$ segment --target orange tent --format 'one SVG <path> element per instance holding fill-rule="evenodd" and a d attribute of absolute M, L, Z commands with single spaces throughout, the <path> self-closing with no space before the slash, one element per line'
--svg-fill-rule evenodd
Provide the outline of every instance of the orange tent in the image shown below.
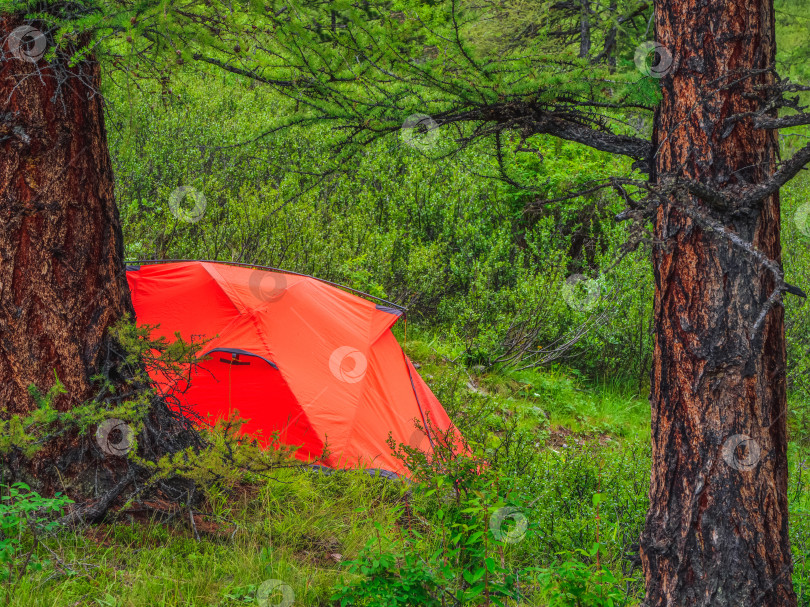
<path fill-rule="evenodd" d="M 283 443 L 300 446 L 295 456 L 304 461 L 314 461 L 328 444 L 329 456 L 322 463 L 332 468 L 359 467 L 406 473 L 386 443 L 390 432 L 396 442 L 429 451 L 433 438 L 415 428 L 414 419 L 446 432 L 452 425 L 446 413 L 400 347 L 390 330 L 399 317 L 402 310 L 381 306 L 311 277 L 210 262 L 187 261 L 126 268 L 138 324 L 159 325 L 152 335 L 173 340 L 176 332 L 186 341 L 210 339 L 202 353 L 211 357 L 197 365 L 189 387 L 180 397 L 201 416 L 213 422 L 234 410 L 249 421 L 242 430 L 261 434 L 264 444 L 271 433 L 278 432 Z"/>

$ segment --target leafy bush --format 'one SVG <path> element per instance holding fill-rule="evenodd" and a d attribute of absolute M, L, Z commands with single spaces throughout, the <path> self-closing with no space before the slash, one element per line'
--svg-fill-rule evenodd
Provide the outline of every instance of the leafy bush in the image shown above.
<path fill-rule="evenodd" d="M 59 526 L 58 521 L 53 520 L 52 515 L 60 512 L 73 501 L 57 492 L 53 498 L 43 498 L 24 483 L 15 483 L 9 486 L 0 486 L 0 580 L 5 583 L 7 605 L 15 587 L 27 572 L 40 570 L 49 562 L 37 553 L 41 535 L 55 531 Z"/>
<path fill-rule="evenodd" d="M 409 467 L 416 482 L 408 491 L 409 500 L 399 508 L 399 525 L 393 533 L 380 528 L 357 558 L 348 563 L 348 576 L 338 588 L 335 597 L 342 605 L 441 604 L 442 599 L 465 605 L 504 605 L 513 601 L 535 603 L 542 599 L 552 605 L 619 605 L 637 597 L 644 587 L 635 568 L 633 548 L 645 516 L 649 454 L 640 449 L 629 453 L 572 436 L 570 446 L 562 446 L 563 454 L 551 449 L 538 451 L 526 430 L 507 422 L 493 426 L 479 420 L 477 424 L 497 433 L 498 440 L 453 445 L 453 434 L 442 435 L 433 430 L 435 449 L 430 456 L 404 444 L 396 451 Z"/>
<path fill-rule="evenodd" d="M 549 607 L 612 607 L 625 604 L 627 597 L 616 587 L 619 581 L 609 571 L 575 560 L 568 560 L 551 567 L 541 569 L 538 576 L 538 581 L 541 589 L 540 593 L 547 602 Z M 584 556 L 595 557 L 600 547 L 595 543 L 590 552 L 581 551 Z"/>

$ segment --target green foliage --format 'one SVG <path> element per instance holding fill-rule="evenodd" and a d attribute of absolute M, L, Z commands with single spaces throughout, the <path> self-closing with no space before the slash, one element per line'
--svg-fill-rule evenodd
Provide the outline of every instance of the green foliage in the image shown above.
<path fill-rule="evenodd" d="M 170 479 L 182 478 L 192 481 L 196 488 L 206 493 L 211 502 L 216 502 L 219 495 L 230 490 L 238 483 L 256 474 L 266 473 L 272 469 L 290 464 L 297 447 L 281 444 L 278 432 L 267 437 L 267 445 L 259 445 L 258 437 L 242 435 L 241 428 L 246 422 L 236 411 L 229 416 L 219 420 L 211 427 L 201 429 L 204 441 L 164 455 L 155 461 L 136 452 L 137 441 L 127 455 L 130 461 L 151 472 L 147 486 L 153 486 Z M 191 368 L 202 360 L 201 352 L 206 342 L 186 342 L 177 334 L 171 343 L 165 337 L 151 338 L 154 327 L 147 325 L 138 326 L 126 319 L 111 328 L 111 334 L 124 351 L 124 360 L 135 371 L 127 383 L 137 388 L 135 397 L 131 400 L 125 400 L 120 407 L 112 409 L 93 403 L 78 411 L 81 426 L 111 417 L 130 421 L 135 435 L 142 429 L 143 418 L 155 396 L 155 390 L 147 375 L 152 374 L 163 378 L 160 390 L 162 395 L 171 395 L 173 391 L 184 384 Z"/>
<path fill-rule="evenodd" d="M 373 538 L 359 554 L 357 559 L 348 563 L 348 573 L 363 576 L 363 581 L 357 584 L 339 586 L 333 599 L 340 602 L 341 607 L 352 605 L 362 605 L 370 607 L 405 606 L 416 604 L 431 607 L 438 606 L 442 603 L 434 593 L 441 582 L 424 561 L 419 554 L 409 551 L 405 553 L 387 552 L 383 553 L 381 545 L 375 549 Z M 381 544 L 382 538 L 375 542 Z"/>
<path fill-rule="evenodd" d="M 806 299 L 788 295 L 785 299 L 785 318 L 788 366 L 787 371 L 790 415 L 788 419 L 794 440 L 810 445 L 810 349 L 810 319 L 807 314 L 808 304 Z M 782 256 L 786 282 L 797 285 L 806 292 L 810 289 L 810 225 L 807 221 L 809 207 L 806 202 L 809 191 L 807 176 L 801 175 L 785 187 L 781 196 L 782 212 Z"/>
<path fill-rule="evenodd" d="M 266 474 L 273 469 L 299 465 L 292 457 L 298 447 L 281 444 L 278 433 L 269 436 L 268 445 L 260 445 L 256 437 L 242 434 L 241 427 L 247 422 L 235 413 L 229 417 L 219 420 L 213 427 L 202 429 L 206 447 L 193 446 L 162 457 L 156 463 L 133 456 L 132 459 L 152 472 L 148 485 L 156 485 L 167 479 L 182 478 L 192 481 L 195 487 L 205 493 L 211 503 L 221 512 L 223 508 L 222 493 L 231 490 L 238 484 L 256 475 Z"/>
<path fill-rule="evenodd" d="M 5 603 L 9 605 L 13 591 L 28 571 L 40 571 L 50 562 L 37 554 L 41 535 L 56 531 L 60 526 L 58 521 L 53 520 L 52 515 L 60 513 L 72 500 L 57 492 L 53 498 L 43 498 L 24 483 L 15 483 L 9 486 L 0 486 L 0 579 L 5 585 Z"/>
<path fill-rule="evenodd" d="M 117 366 L 114 379 L 109 373 L 110 365 L 102 365 L 105 371 L 92 378 L 97 387 L 95 399 L 61 412 L 54 407 L 55 399 L 66 391 L 57 376 L 54 385 L 45 396 L 34 385 L 29 389 L 39 408 L 25 415 L 15 414 L 7 420 L 0 420 L 0 454 L 19 453 L 30 458 L 53 438 L 73 429 L 85 436 L 110 419 L 120 420 L 129 427 L 126 448 L 118 454 L 150 476 L 142 483 L 141 491 L 178 479 L 190 480 L 195 488 L 205 494 L 221 515 L 226 511 L 221 497 L 240 482 L 280 467 L 293 465 L 296 447 L 281 444 L 278 433 L 268 437 L 267 445 L 261 447 L 256 437 L 240 434 L 244 421 L 236 412 L 202 432 L 202 440 L 188 441 L 188 447 L 167 453 L 139 450 L 137 441 L 158 398 L 168 399 L 164 404 L 167 415 L 182 416 L 179 409 L 169 412 L 168 407 L 174 407 L 173 392 L 185 383 L 190 368 L 199 363 L 202 343 L 187 343 L 178 334 L 171 344 L 165 337 L 151 338 L 154 327 L 147 325 L 137 326 L 127 318 L 109 328 L 111 342 L 109 350 L 115 353 Z M 151 382 L 150 374 L 164 378 L 158 387 Z"/>
<path fill-rule="evenodd" d="M 61 395 L 67 392 L 55 372 L 54 377 L 54 384 L 44 396 L 36 386 L 29 386 L 29 393 L 38 407 L 27 416 L 16 414 L 5 420 L 0 419 L 0 455 L 7 455 L 14 448 L 19 449 L 21 453 L 27 457 L 34 455 L 41 444 L 41 436 L 44 429 L 51 428 L 60 418 L 60 414 L 53 406 L 54 401 Z"/>
<path fill-rule="evenodd" d="M 633 104 L 640 109 L 657 101 L 657 87 L 638 73 L 632 61 L 635 42 L 631 20 L 610 55 L 623 57 L 617 65 L 581 57 L 571 42 L 560 43 L 559 30 L 569 28 L 571 19 L 551 3 L 542 3 L 525 11 L 520 1 L 500 4 L 437 0 L 356 4 L 306 0 L 273 4 L 264 21 L 246 31 L 228 30 L 234 41 L 257 50 L 234 57 L 242 74 L 260 74 L 263 81 L 286 92 L 296 103 L 286 105 L 274 126 L 304 128 L 327 124 L 342 125 L 334 135 L 335 143 L 323 159 L 327 173 L 341 169 L 341 165 L 384 135 L 398 133 L 410 116 L 427 115 L 435 117 L 439 124 L 453 124 L 462 147 L 480 138 L 497 144 L 497 163 L 502 158 L 500 129 L 479 128 L 486 119 L 482 107 L 513 103 L 532 105 L 537 113 L 567 107 L 585 123 L 601 127 L 590 111 L 581 111 L 576 102 Z M 497 47 L 491 40 L 502 38 L 498 25 L 514 31 L 524 26 L 521 20 L 531 22 L 531 43 Z M 606 18 L 593 21 L 594 42 L 598 44 L 618 22 L 619 11 L 631 10 L 624 1 Z M 450 143 L 425 152 L 430 156 L 450 155 L 458 146 Z M 517 20 L 502 19 L 503 12 L 519 16 Z M 637 11 L 633 18 L 643 19 L 642 11 Z"/>
<path fill-rule="evenodd" d="M 540 2 L 531 2 L 524 0 L 510 0 L 491 7 L 487 19 L 469 19 L 463 30 L 481 52 L 490 55 L 509 50 L 531 51 L 534 46 L 543 45 L 543 50 L 552 53 L 563 47 L 578 53 L 580 41 L 577 36 L 570 34 L 580 29 L 581 6 L 577 4 L 567 5 L 548 1 Z M 627 57 L 628 52 L 642 40 L 643 30 L 636 25 L 649 18 L 650 5 L 639 7 L 638 3 L 624 0 L 611 4 L 611 10 L 594 10 L 589 19 L 593 47 L 603 52 L 607 35 L 615 27 L 618 40 L 619 55 L 632 62 L 632 56 Z M 632 14 L 636 17 L 628 20 L 625 16 Z"/>
<path fill-rule="evenodd" d="M 178 2 L 168 2 L 161 0 L 79 0 L 72 2 L 62 2 L 51 0 L 0 0 L 0 13 L 22 15 L 47 35 L 51 47 L 45 58 L 49 61 L 75 65 L 91 56 L 111 57 L 117 68 L 136 78 L 149 75 L 159 76 L 191 59 L 193 54 L 202 51 L 215 51 L 223 49 L 221 38 L 216 35 L 217 28 L 232 28 L 247 27 L 246 17 L 260 18 L 262 11 L 252 10 L 249 2 L 224 2 L 187 0 Z"/>
<path fill-rule="evenodd" d="M 629 492 L 644 487 L 643 478 L 649 471 L 649 462 L 636 467 L 637 457 L 624 459 L 621 451 L 589 445 L 575 446 L 552 463 L 550 450 L 539 452 L 523 448 L 513 435 L 516 430 L 507 430 L 499 447 L 471 446 L 476 455 L 448 457 L 441 444 L 430 458 L 402 444 L 400 451 L 419 483 L 410 488 L 411 499 L 400 510 L 400 524 L 395 534 L 384 534 L 381 527 L 347 569 L 356 578 L 342 582 L 335 597 L 342 605 L 437 604 L 452 597 L 457 604 L 476 605 L 536 604 L 541 599 L 552 605 L 624 605 L 628 586 L 638 588 L 638 580 L 618 573 L 630 543 L 636 540 L 647 504 L 642 493 L 631 510 L 626 509 Z M 600 539 L 600 510 L 616 520 Z M 632 480 L 620 466 L 628 466 L 641 477 Z M 596 449 L 604 464 L 596 466 Z"/>
<path fill-rule="evenodd" d="M 459 479 L 440 476 L 428 484 L 412 490 L 427 501 L 428 507 L 423 510 L 416 505 L 405 516 L 412 520 L 428 515 L 437 529 L 429 534 L 415 526 L 401 529 L 398 537 L 392 538 L 380 535 L 370 541 L 356 559 L 348 564 L 348 572 L 362 578 L 339 587 L 336 598 L 343 605 L 365 605 L 382 607 L 386 605 L 442 605 L 442 599 L 451 597 L 461 604 L 484 604 L 503 605 L 505 600 L 519 598 L 518 574 L 504 566 L 504 556 L 509 544 L 525 532 L 525 528 L 502 530 L 500 520 L 495 527 L 492 522 L 506 506 L 481 483 L 472 483 L 470 478 L 462 482 L 467 489 L 461 493 L 456 487 L 454 495 L 435 498 L 454 486 Z"/>
<path fill-rule="evenodd" d="M 466 345 L 465 360 L 486 366 L 573 359 L 591 374 L 643 376 L 650 347 L 651 273 L 645 252 L 635 253 L 614 267 L 626 230 L 611 219 L 619 207 L 608 197 L 591 197 L 584 212 L 574 204 L 525 214 L 524 209 L 532 200 L 511 187 L 480 179 L 479 171 L 495 171 L 495 160 L 477 148 L 466 151 L 454 164 L 437 164 L 397 141 L 379 142 L 315 189 L 300 193 L 312 184 L 300 173 L 302 165 L 315 172 L 334 143 L 334 133 L 323 127 L 307 133 L 281 133 L 242 146 L 271 125 L 282 104 L 279 98 L 225 76 L 215 75 L 229 93 L 218 97 L 196 82 L 174 87 L 183 100 L 170 103 L 156 116 L 160 101 L 148 92 L 129 98 L 116 89 L 109 91 L 116 135 L 111 139 L 129 259 L 173 258 L 221 259 L 281 267 L 342 283 L 410 306 L 408 318 L 455 337 Z M 544 154 L 545 162 L 521 164 L 521 180 L 544 184 L 544 198 L 584 183 L 576 167 L 610 172 L 604 154 L 586 154 L 572 144 L 557 145 L 540 136 L 531 142 Z M 203 193 L 207 201 L 204 215 L 192 224 L 176 218 L 168 204 L 172 191 L 187 184 Z M 561 297 L 567 276 L 582 274 L 600 281 L 600 295 L 594 306 L 572 307 Z M 213 120 L 221 127 L 215 131 L 204 127 Z"/>
<path fill-rule="evenodd" d="M 802 0 L 775 0 L 777 43 L 777 66 L 782 76 L 788 77 L 795 82 L 807 83 L 810 79 L 810 72 L 807 67 L 810 50 L 808 43 L 807 29 L 810 24 L 810 18 L 807 14 L 806 5 Z"/>
<path fill-rule="evenodd" d="M 6 420 L 0 420 L 0 454 L 5 455 L 15 450 L 30 458 L 53 437 L 74 428 L 84 435 L 108 419 L 117 418 L 129 424 L 135 437 L 140 431 L 155 394 L 146 370 L 157 370 L 171 382 L 182 377 L 184 367 L 194 360 L 200 346 L 179 341 L 170 345 L 165 338 L 153 340 L 148 337 L 153 327 L 145 326 L 137 327 L 127 317 L 109 329 L 119 366 L 115 381 L 103 372 L 91 378 L 97 388 L 94 400 L 73 407 L 66 411 L 58 411 L 54 405 L 57 398 L 67 392 L 56 373 L 53 385 L 45 395 L 37 386 L 29 386 L 29 392 L 38 408 L 28 414 L 13 414 Z M 132 441 L 133 458 L 137 447 L 137 441 Z M 118 398 L 118 394 L 125 394 L 127 398 Z"/>
<path fill-rule="evenodd" d="M 540 593 L 547 602 L 549 607 L 614 607 L 625 604 L 625 595 L 617 588 L 618 581 L 611 572 L 576 560 L 569 560 L 552 567 L 541 569 L 538 578 Z M 598 544 L 594 544 L 590 551 L 581 551 L 584 556 L 592 557 L 597 554 L 600 548 Z"/>

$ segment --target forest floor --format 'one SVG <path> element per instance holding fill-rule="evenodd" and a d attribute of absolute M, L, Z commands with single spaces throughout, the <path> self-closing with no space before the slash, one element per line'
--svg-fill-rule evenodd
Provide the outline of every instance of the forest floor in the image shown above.
<path fill-rule="evenodd" d="M 417 508 L 419 488 L 405 483 L 375 478 L 361 472 L 343 472 L 330 475 L 295 468 L 278 470 L 269 478 L 248 478 L 230 489 L 209 489 L 205 505 L 190 512 L 173 504 L 145 503 L 77 532 L 62 532 L 45 541 L 43 570 L 26 574 L 9 598 L 13 607 L 58 606 L 154 607 L 260 605 L 337 605 L 335 589 L 359 581 L 362 576 L 348 566 L 368 545 L 391 547 L 379 537 L 403 537 L 403 527 L 418 526 L 424 544 L 414 549 L 429 554 L 429 547 L 439 545 L 444 530 L 431 507 Z M 612 587 L 628 605 L 637 604 L 642 587 L 634 542 L 643 521 L 649 468 L 649 409 L 644 387 L 613 384 L 589 385 L 562 369 L 513 372 L 477 373 L 452 361 L 454 353 L 444 342 L 421 335 L 405 344 L 407 353 L 420 365 L 420 372 L 454 415 L 462 408 L 480 408 L 484 426 L 495 418 L 512 421 L 513 431 L 537 438 L 530 449 L 536 484 L 527 484 L 534 501 L 525 507 L 529 533 L 505 558 L 516 563 L 535 560 L 550 566 L 566 562 L 576 550 L 600 542 L 603 567 L 613 572 Z M 495 425 L 474 437 L 484 443 L 506 441 L 505 426 Z M 797 550 L 804 549 L 807 534 L 798 505 L 794 541 Z M 527 475 L 503 463 L 504 479 Z M 346 604 L 384 605 L 381 599 Z M 804 483 L 801 474 L 791 482 Z M 803 558 L 796 563 L 803 572 Z"/>

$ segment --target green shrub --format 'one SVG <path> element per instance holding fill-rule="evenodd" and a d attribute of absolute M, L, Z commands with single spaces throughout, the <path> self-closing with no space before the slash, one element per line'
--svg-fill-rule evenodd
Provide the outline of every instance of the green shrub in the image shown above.
<path fill-rule="evenodd" d="M 541 569 L 537 577 L 540 587 L 540 594 L 547 603 L 548 607 L 612 607 L 625 604 L 626 595 L 617 588 L 619 581 L 611 572 L 576 560 L 567 560 L 553 566 Z M 601 547 L 595 543 L 590 552 L 581 551 L 585 556 L 594 557 Z"/>
<path fill-rule="evenodd" d="M 37 552 L 42 536 L 58 529 L 59 523 L 52 518 L 54 514 L 60 513 L 72 500 L 57 492 L 53 498 L 43 498 L 24 483 L 15 483 L 9 486 L 0 486 L 0 580 L 5 583 L 6 604 L 10 603 L 13 590 L 28 571 L 38 571 L 48 564 L 48 559 L 42 558 Z"/>

